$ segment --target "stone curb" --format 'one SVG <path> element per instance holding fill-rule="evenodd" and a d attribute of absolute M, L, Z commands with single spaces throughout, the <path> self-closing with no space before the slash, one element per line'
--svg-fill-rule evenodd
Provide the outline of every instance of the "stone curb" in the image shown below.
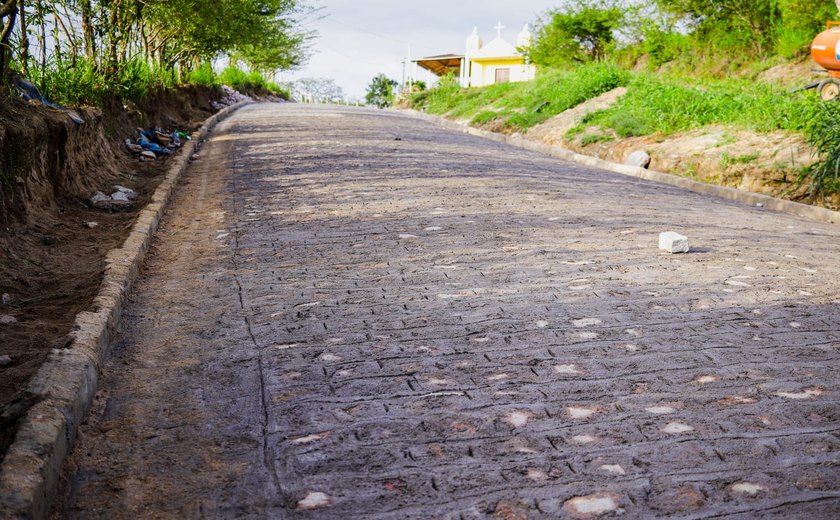
<path fill-rule="evenodd" d="M 510 135 L 501 134 L 468 126 L 464 123 L 449 120 L 441 116 L 427 114 L 413 110 L 403 110 L 399 112 L 469 134 L 548 155 L 572 162 L 613 172 L 675 186 L 695 192 L 714 196 L 750 205 L 756 206 L 832 224 L 840 224 L 840 212 L 827 209 L 727 187 L 708 184 L 670 174 L 612 162 L 598 158 L 577 153 L 561 147 L 542 144 L 528 140 L 518 134 Z"/>
<path fill-rule="evenodd" d="M 97 388 L 100 368 L 107 357 L 111 340 L 120 323 L 122 309 L 131 287 L 137 277 L 144 258 L 163 213 L 180 178 L 188 166 L 191 155 L 199 149 L 203 140 L 217 123 L 251 101 L 243 101 L 224 109 L 210 117 L 191 137 L 173 163 L 163 182 L 157 187 L 148 205 L 142 210 L 121 248 L 112 250 L 107 254 L 103 280 L 94 302 L 95 311 L 80 312 L 69 335 L 73 342 L 69 349 L 54 349 L 32 380 L 29 389 L 39 401 L 27 412 L 0 468 L 0 517 L 12 519 L 42 519 L 48 516 L 51 502 L 55 495 L 62 464 L 75 440 L 79 424 L 84 420 Z"/>

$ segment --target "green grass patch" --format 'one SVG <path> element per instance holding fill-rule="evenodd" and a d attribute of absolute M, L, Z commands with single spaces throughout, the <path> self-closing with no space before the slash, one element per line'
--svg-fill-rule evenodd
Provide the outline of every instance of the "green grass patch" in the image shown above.
<path fill-rule="evenodd" d="M 628 93 L 610 108 L 590 115 L 586 122 L 615 129 L 621 136 L 644 135 L 656 132 L 667 134 L 694 129 L 713 124 L 725 124 L 762 132 L 780 129 L 796 131 L 804 129 L 807 121 L 805 116 L 813 103 L 813 98 L 800 93 L 791 94 L 776 86 L 742 80 L 708 80 L 690 85 L 684 85 L 672 79 L 636 75 L 628 88 Z"/>
<path fill-rule="evenodd" d="M 524 130 L 542 122 L 555 115 L 610 90 L 626 84 L 630 78 L 630 73 L 612 64 L 596 63 L 569 69 L 548 69 L 541 71 L 535 81 L 520 83 L 506 83 L 474 88 L 459 88 L 454 79 L 442 80 L 436 87 L 411 97 L 411 107 L 436 114 L 444 114 L 453 118 L 469 118 L 476 125 L 489 121 L 489 115 L 484 115 L 488 108 L 493 107 L 494 119 L 501 119 L 505 127 L 514 130 Z"/>

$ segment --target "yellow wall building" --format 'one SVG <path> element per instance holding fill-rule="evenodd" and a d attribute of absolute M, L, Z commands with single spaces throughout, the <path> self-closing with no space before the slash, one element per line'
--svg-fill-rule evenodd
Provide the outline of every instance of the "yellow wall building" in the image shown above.
<path fill-rule="evenodd" d="M 534 80 L 536 72 L 536 66 L 527 62 L 526 58 L 516 49 L 529 47 L 531 37 L 527 23 L 517 37 L 515 46 L 502 38 L 501 32 L 504 27 L 500 24 L 496 26 L 497 37 L 485 45 L 478 34 L 476 27 L 466 41 L 465 53 L 434 56 L 414 60 L 417 65 L 439 76 L 451 73 L 457 77 L 462 87 L 482 86 L 498 83 Z"/>

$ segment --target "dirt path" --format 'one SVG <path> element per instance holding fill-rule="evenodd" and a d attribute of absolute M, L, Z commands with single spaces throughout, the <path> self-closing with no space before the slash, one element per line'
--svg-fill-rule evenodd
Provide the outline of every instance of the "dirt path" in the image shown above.
<path fill-rule="evenodd" d="M 103 389 L 71 461 L 55 518 L 582 518 L 623 513 L 625 518 L 675 517 L 828 518 L 840 514 L 838 363 L 840 359 L 840 229 L 591 169 L 449 131 L 402 115 L 357 109 L 261 104 L 243 110 L 225 124 L 190 171 L 125 315 L 127 326 L 104 373 Z M 657 234 L 670 229 L 689 235 L 694 253 L 670 256 L 656 250 Z"/>

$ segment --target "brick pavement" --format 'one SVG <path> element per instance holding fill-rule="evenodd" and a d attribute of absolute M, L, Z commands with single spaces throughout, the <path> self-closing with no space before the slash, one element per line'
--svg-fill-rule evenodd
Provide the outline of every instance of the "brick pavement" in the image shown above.
<path fill-rule="evenodd" d="M 242 110 L 211 149 L 226 151 L 210 161 L 227 184 L 206 196 L 222 209 L 218 220 L 189 228 L 214 248 L 194 257 L 164 252 L 181 247 L 163 231 L 157 247 L 166 262 L 152 260 L 143 281 L 179 287 L 163 264 L 183 263 L 182 277 L 212 270 L 209 290 L 179 292 L 180 310 L 130 324 L 106 373 L 100 408 L 132 400 L 133 362 L 142 359 L 168 321 L 187 320 L 198 330 L 161 356 L 176 364 L 178 355 L 207 365 L 168 383 L 157 399 L 202 411 L 185 439 L 168 439 L 167 461 L 156 461 L 155 445 L 136 440 L 138 413 L 129 406 L 95 413 L 74 459 L 57 516 L 118 517 L 128 511 L 162 517 L 373 518 L 655 518 L 835 518 L 840 516 L 840 374 L 840 228 L 584 167 L 450 131 L 400 114 L 330 107 L 260 105 Z M 215 481 L 150 488 L 154 477 L 191 464 L 208 443 L 216 445 Z M 689 236 L 693 253 L 670 256 L 657 250 L 658 233 L 670 229 Z M 141 284 L 126 317 L 142 316 L 153 297 Z M 225 432 L 225 413 L 241 433 Z M 228 451 L 222 434 L 241 440 Z M 176 209 L 171 227 L 190 214 Z M 150 430 L 161 421 L 143 416 Z"/>

